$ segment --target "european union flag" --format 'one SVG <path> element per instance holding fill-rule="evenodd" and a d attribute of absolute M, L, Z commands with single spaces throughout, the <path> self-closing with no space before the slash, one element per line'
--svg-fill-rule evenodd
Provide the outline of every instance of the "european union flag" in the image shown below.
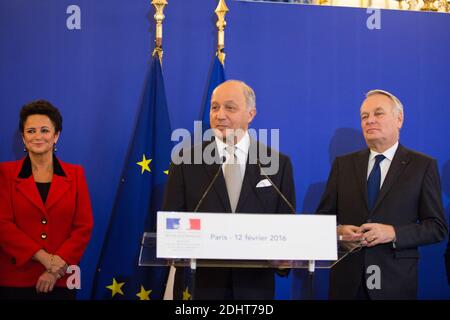
<path fill-rule="evenodd" d="M 156 213 L 161 207 L 165 182 L 167 177 L 171 151 L 171 132 L 160 60 L 155 56 L 152 61 L 134 133 L 121 179 L 97 271 L 92 294 L 93 299 L 161 299 L 164 294 L 168 271 L 167 267 L 139 267 L 138 263 L 141 239 L 144 231 L 156 232 Z"/>
<path fill-rule="evenodd" d="M 213 66 L 210 75 L 206 94 L 204 104 L 202 111 L 202 117 L 201 115 L 202 122 L 203 132 L 210 128 L 210 124 L 209 115 L 211 99 L 212 93 L 215 88 L 220 84 L 226 80 L 225 77 L 224 67 L 216 55 L 214 59 Z"/>

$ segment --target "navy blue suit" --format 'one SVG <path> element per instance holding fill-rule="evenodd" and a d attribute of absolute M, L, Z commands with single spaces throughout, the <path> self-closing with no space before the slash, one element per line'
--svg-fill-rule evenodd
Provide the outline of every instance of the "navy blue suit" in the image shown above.
<path fill-rule="evenodd" d="M 393 225 L 396 233 L 395 249 L 392 243 L 380 244 L 351 254 L 338 263 L 331 271 L 329 295 L 331 299 L 353 299 L 357 297 L 361 282 L 368 278 L 367 267 L 374 265 L 379 266 L 381 273 L 381 289 L 368 289 L 368 294 L 371 299 L 417 299 L 418 260 L 419 256 L 418 246 L 439 242 L 444 239 L 448 231 L 442 204 L 440 184 L 436 161 L 432 158 L 399 145 L 373 208 L 369 210 L 367 200 L 367 173 L 369 153 L 367 149 L 337 158 L 334 162 L 327 185 L 316 213 L 337 215 L 338 224 L 359 226 L 368 222 Z"/>

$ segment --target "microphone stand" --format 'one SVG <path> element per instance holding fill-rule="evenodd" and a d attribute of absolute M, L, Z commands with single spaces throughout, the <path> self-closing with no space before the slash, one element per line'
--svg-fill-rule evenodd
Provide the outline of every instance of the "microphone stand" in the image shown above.
<path fill-rule="evenodd" d="M 308 268 L 307 289 L 307 298 L 309 299 L 313 299 L 314 297 L 314 283 L 315 265 L 315 261 L 313 260 L 309 260 L 308 263 Z M 290 202 L 273 182 L 270 178 L 264 171 L 260 163 L 259 159 L 257 159 L 257 163 L 260 169 L 261 174 L 269 181 L 279 195 L 289 207 L 292 213 L 296 214 L 295 208 L 293 206 Z"/>
<path fill-rule="evenodd" d="M 198 212 L 198 211 L 206 196 L 208 194 L 214 183 L 217 179 L 219 175 L 222 170 L 222 165 L 226 160 L 225 156 L 221 158 L 222 162 L 223 163 L 220 163 L 219 167 L 213 178 L 206 189 L 196 206 L 193 212 Z M 196 259 L 190 259 L 190 268 L 191 290 L 191 300 L 195 300 L 195 287 L 196 269 L 197 263 Z"/>
<path fill-rule="evenodd" d="M 296 214 L 296 211 L 292 204 L 290 202 L 279 189 L 273 182 L 268 175 L 264 172 L 258 158 L 257 162 L 260 169 L 261 174 L 270 182 L 273 187 L 281 197 L 288 206 L 293 214 Z"/>

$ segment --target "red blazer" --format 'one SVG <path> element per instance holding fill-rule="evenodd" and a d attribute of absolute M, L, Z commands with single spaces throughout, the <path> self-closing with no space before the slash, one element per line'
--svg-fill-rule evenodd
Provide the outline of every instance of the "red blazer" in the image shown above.
<path fill-rule="evenodd" d="M 45 205 L 44 205 L 32 175 L 25 179 L 18 177 L 25 159 L 17 161 L 0 163 L 0 286 L 25 287 L 34 287 L 39 277 L 45 270 L 44 266 L 38 262 L 32 260 L 32 256 L 40 249 L 44 249 L 49 253 L 58 255 L 66 261 L 68 265 L 78 264 L 89 241 L 93 224 L 92 212 L 88 190 L 83 170 L 81 166 L 58 162 L 66 175 L 64 176 L 54 174 Z M 66 286 L 66 276 L 58 281 L 57 286 Z"/>

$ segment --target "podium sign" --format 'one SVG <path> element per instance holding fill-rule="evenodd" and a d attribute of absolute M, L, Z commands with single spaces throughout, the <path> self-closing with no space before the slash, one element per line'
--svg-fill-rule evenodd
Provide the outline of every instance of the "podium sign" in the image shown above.
<path fill-rule="evenodd" d="M 257 260 L 265 259 L 272 260 L 337 260 L 338 256 L 337 251 L 336 216 L 325 215 L 261 214 L 252 214 L 165 212 L 159 211 L 157 215 L 157 257 L 173 259 L 234 259 Z"/>

